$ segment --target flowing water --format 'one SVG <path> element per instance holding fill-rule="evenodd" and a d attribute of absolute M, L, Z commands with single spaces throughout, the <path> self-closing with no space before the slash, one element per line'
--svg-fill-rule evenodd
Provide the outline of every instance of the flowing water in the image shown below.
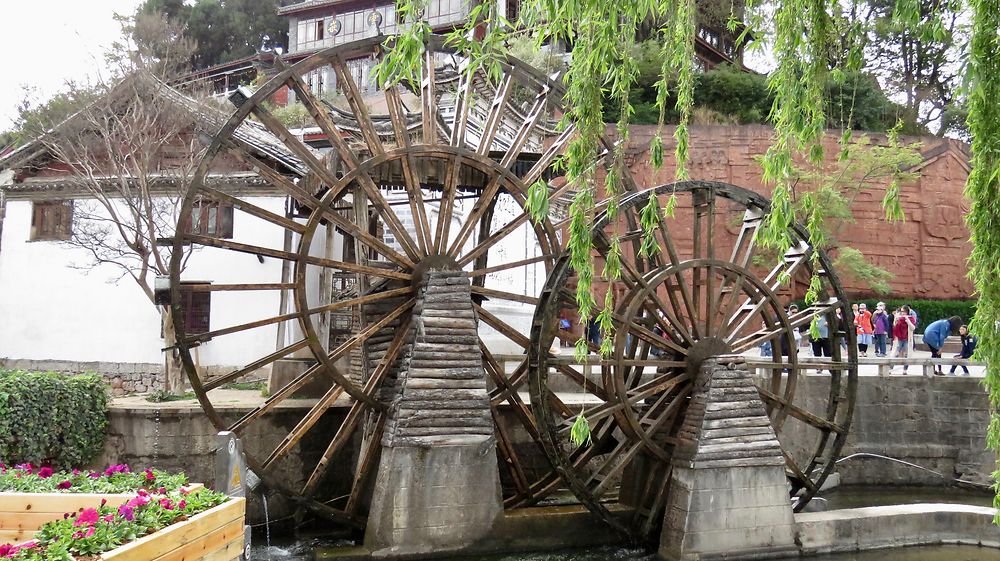
<path fill-rule="evenodd" d="M 992 506 L 991 495 L 955 488 L 923 487 L 843 486 L 824 495 L 828 510 L 899 504 L 946 503 Z M 973 546 L 924 546 L 862 552 L 822 555 L 800 558 L 815 561 L 1000 561 L 1000 550 Z M 604 547 L 585 550 L 574 550 L 497 555 L 449 557 L 449 561 L 658 561 L 656 555 L 645 551 L 618 547 Z M 337 559 L 335 555 L 317 556 L 313 553 L 351 544 L 347 542 L 334 540 L 277 538 L 272 542 L 268 534 L 267 544 L 252 548 L 252 560 L 257 561 L 312 561 L 316 559 Z"/>

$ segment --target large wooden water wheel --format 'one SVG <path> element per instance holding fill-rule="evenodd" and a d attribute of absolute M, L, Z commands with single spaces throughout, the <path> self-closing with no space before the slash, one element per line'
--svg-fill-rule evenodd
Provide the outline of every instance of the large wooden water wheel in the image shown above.
<path fill-rule="evenodd" d="M 207 333 L 189 333 L 181 322 L 176 323 L 177 347 L 201 406 L 218 429 L 234 431 L 245 440 L 250 468 L 272 489 L 280 491 L 312 511 L 357 528 L 364 527 L 369 493 L 378 461 L 395 374 L 409 342 L 417 285 L 428 269 L 465 271 L 471 280 L 472 305 L 479 320 L 479 343 L 488 380 L 506 508 L 532 505 L 562 487 L 560 475 L 545 458 L 538 427 L 519 391 L 527 392 L 530 321 L 543 284 L 561 252 L 556 223 L 530 221 L 524 205 L 528 187 L 540 179 L 550 180 L 555 202 L 568 193 L 551 171 L 573 133 L 574 127 L 557 128 L 563 91 L 556 82 L 515 59 L 503 60 L 500 79 L 467 71 L 466 60 L 433 37 L 428 44 L 420 82 L 378 91 L 359 81 L 359 61 L 378 59 L 384 36 L 328 49 L 284 69 L 254 92 L 235 95 L 236 111 L 216 135 L 187 192 L 181 215 L 187 217 L 213 202 L 230 203 L 236 210 L 234 239 L 222 239 L 193 228 L 178 228 L 171 274 L 173 312 L 181 317 L 184 281 L 200 281 L 191 290 L 212 291 L 214 307 L 245 318 L 230 325 L 213 325 Z M 255 193 L 233 193 L 212 185 L 209 171 L 239 165 L 252 169 L 291 203 L 285 211 L 267 206 Z M 262 371 L 296 361 L 301 366 L 261 402 L 240 411 L 227 387 L 260 377 Z M 197 362 L 222 339 L 260 350 L 241 367 L 225 373 L 206 373 Z M 311 115 L 302 130 L 291 130 L 277 119 L 268 100 L 286 87 Z M 272 166 L 253 135 L 265 131 L 279 139 L 270 148 L 292 153 L 300 165 Z M 226 270 L 209 279 L 205 270 L 184 269 L 183 248 L 197 247 L 198 260 L 227 264 Z M 322 99 L 308 85 L 335 76 L 335 94 Z M 329 139 L 330 151 L 313 149 L 302 140 L 308 134 Z M 274 313 L 250 317 L 262 298 L 271 298 Z M 583 381 L 578 372 L 565 364 L 554 366 L 568 378 Z M 506 363 L 494 356 L 496 349 L 524 358 Z M 264 274 L 281 268 L 288 272 L 279 279 Z"/>
<path fill-rule="evenodd" d="M 758 370 L 758 391 L 784 450 L 792 507 L 802 509 L 834 468 L 850 424 L 857 383 L 857 353 L 848 303 L 824 253 L 809 245 L 803 229 L 791 229 L 792 247 L 782 256 L 761 247 L 755 236 L 770 205 L 762 196 L 728 184 L 689 180 L 627 195 L 614 219 L 599 214 L 593 232 L 597 272 L 602 270 L 613 238 L 618 237 L 622 255 L 622 276 L 596 289 L 615 291 L 613 356 L 604 360 L 592 355 L 593 375 L 569 381 L 552 368 L 564 359 L 550 355 L 549 348 L 559 329 L 559 319 L 574 313 L 574 274 L 565 255 L 556 264 L 542 293 L 531 337 L 531 404 L 548 454 L 577 498 L 619 530 L 640 540 L 655 539 L 660 526 L 670 479 L 670 460 L 698 368 L 704 359 L 771 361 Z M 806 331 L 815 316 L 820 318 L 829 334 L 829 358 L 807 359 L 795 352 L 798 330 Z M 808 283 L 814 271 L 821 283 L 817 303 L 790 315 L 783 303 L 792 300 L 788 290 Z M 580 403 L 591 425 L 591 442 L 577 447 L 568 437 Z M 810 380 L 825 390 L 807 400 L 797 389 L 805 371 L 821 371 L 825 377 Z M 643 251 L 643 215 L 654 224 L 655 240 Z M 675 217 L 665 218 L 663 203 L 672 193 L 677 195 Z M 758 349 L 767 342 L 774 356 L 760 359 Z M 818 250 L 819 270 L 815 270 L 810 257 Z"/>

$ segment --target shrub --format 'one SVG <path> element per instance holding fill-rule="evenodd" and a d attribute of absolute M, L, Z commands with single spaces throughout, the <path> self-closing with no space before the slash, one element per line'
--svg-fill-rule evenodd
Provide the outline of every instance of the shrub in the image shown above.
<path fill-rule="evenodd" d="M 32 463 L 37 464 L 47 463 L 59 466 L 80 466 L 92 460 L 102 449 L 108 423 L 108 393 L 103 379 L 97 375 L 66 376 L 56 373 L 40 373 L 20 371 L 0 370 L 0 460 L 8 464 Z"/>

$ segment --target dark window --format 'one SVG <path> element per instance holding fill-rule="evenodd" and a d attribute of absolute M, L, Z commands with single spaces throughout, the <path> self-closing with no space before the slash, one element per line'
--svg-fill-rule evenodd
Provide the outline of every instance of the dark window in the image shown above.
<path fill-rule="evenodd" d="M 185 334 L 190 335 L 204 333 L 210 331 L 211 292 L 206 290 L 198 290 L 199 287 L 207 287 L 207 283 L 182 283 L 180 290 L 180 305 L 182 312 L 181 317 L 174 319 L 184 330 Z"/>
<path fill-rule="evenodd" d="M 191 216 L 191 233 L 199 235 L 224 239 L 231 239 L 233 235 L 233 224 L 234 208 L 230 203 L 215 201 L 208 199 L 203 199 L 193 204 Z"/>
<path fill-rule="evenodd" d="M 48 240 L 68 240 L 72 234 L 73 200 L 65 201 L 34 202 L 30 234 L 30 239 L 39 241 Z"/>

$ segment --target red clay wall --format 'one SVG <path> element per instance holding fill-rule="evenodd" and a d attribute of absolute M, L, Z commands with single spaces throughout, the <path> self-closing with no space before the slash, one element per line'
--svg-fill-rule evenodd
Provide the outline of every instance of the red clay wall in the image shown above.
<path fill-rule="evenodd" d="M 858 196 L 853 207 L 856 223 L 844 225 L 838 240 L 863 252 L 873 263 L 897 275 L 891 283 L 894 296 L 937 299 L 964 299 L 972 297 L 972 286 L 966 275 L 966 261 L 972 248 L 963 218 L 969 207 L 963 191 L 969 168 L 965 145 L 954 140 L 926 137 L 903 139 L 907 142 L 920 141 L 924 160 L 914 171 L 920 172 L 920 179 L 902 187 L 902 204 L 906 217 L 903 223 L 887 223 L 880 205 L 884 192 L 884 185 L 869 189 Z M 690 174 L 693 179 L 715 180 L 734 184 L 769 196 L 772 187 L 762 185 L 760 165 L 753 159 L 764 154 L 771 141 L 772 128 L 763 126 L 695 126 L 690 129 Z M 674 174 L 672 158 L 667 157 L 663 169 L 654 172 L 649 162 L 648 142 L 655 132 L 654 126 L 634 126 L 632 131 L 628 163 L 639 187 L 650 187 L 672 181 Z M 853 294 L 871 294 L 866 285 L 840 275 L 846 289 Z M 835 154 L 839 133 L 833 132 L 827 136 L 828 153 Z M 673 127 L 664 129 L 665 152 L 671 154 Z M 875 135 L 872 143 L 884 142 L 884 136 Z"/>

